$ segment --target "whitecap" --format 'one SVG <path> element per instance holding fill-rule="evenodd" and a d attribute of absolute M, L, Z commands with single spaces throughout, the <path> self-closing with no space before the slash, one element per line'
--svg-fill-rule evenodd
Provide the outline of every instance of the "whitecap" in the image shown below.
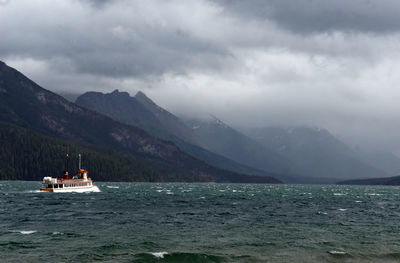
<path fill-rule="evenodd" d="M 32 234 L 38 232 L 33 230 L 31 231 L 20 231 L 21 234 L 27 235 Z"/>
<path fill-rule="evenodd" d="M 357 203 L 361 203 L 363 201 L 358 200 L 354 201 Z"/>
<path fill-rule="evenodd" d="M 12 230 L 9 232 L 19 233 L 25 235 L 27 235 L 32 234 L 37 232 L 38 231 L 32 230 L 21 230 L 23 231 L 17 230 Z"/>
<path fill-rule="evenodd" d="M 343 196 L 347 194 L 339 193 L 334 193 L 335 196 Z"/>
<path fill-rule="evenodd" d="M 119 186 L 107 186 L 107 188 L 114 189 L 119 189 Z"/>
<path fill-rule="evenodd" d="M 337 210 L 342 211 L 346 211 L 347 209 L 340 208 Z"/>
<path fill-rule="evenodd" d="M 165 258 L 163 257 L 169 253 L 167 252 L 163 251 L 165 252 L 155 252 L 151 253 L 154 257 L 159 258 Z"/>
<path fill-rule="evenodd" d="M 347 254 L 347 253 L 343 251 L 332 250 L 327 252 L 333 255 L 343 255 Z"/>
<path fill-rule="evenodd" d="M 97 186 L 93 186 L 93 191 L 91 192 L 101 192 L 101 191 Z"/>

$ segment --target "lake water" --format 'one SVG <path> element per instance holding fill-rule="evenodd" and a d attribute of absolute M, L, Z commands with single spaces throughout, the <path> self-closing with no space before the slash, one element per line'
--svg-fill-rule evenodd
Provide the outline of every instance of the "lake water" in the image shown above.
<path fill-rule="evenodd" d="M 46 193 L 36 191 L 41 187 L 39 182 L 0 182 L 0 262 L 227 262 L 400 262 L 400 187 L 352 186 L 214 184 L 195 184 L 105 183 L 98 182 L 101 193 Z"/>

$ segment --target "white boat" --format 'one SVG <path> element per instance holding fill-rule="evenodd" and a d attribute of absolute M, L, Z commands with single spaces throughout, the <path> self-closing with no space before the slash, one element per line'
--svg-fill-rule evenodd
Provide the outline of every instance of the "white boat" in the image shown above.
<path fill-rule="evenodd" d="M 59 178 L 55 178 L 48 176 L 43 178 L 43 183 L 42 181 L 43 186 L 39 191 L 54 192 L 98 192 L 100 191 L 98 187 L 94 185 L 93 181 L 88 177 L 88 173 L 85 169 L 81 169 L 81 154 L 79 154 L 79 166 L 78 173 L 70 179 L 68 172 L 68 161 L 69 157 L 67 153 L 66 166 L 66 170 L 63 176 Z"/>

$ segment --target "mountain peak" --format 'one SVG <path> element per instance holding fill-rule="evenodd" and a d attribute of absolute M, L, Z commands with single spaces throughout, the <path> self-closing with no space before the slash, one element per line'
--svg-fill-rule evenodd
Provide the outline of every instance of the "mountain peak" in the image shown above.
<path fill-rule="evenodd" d="M 140 91 L 138 91 L 135 96 L 135 97 L 139 97 L 142 96 L 148 98 L 145 94 L 144 92 Z"/>
<path fill-rule="evenodd" d="M 155 110 L 155 109 L 159 111 L 163 111 L 163 109 L 161 108 L 149 98 L 146 94 L 141 91 L 138 91 L 135 96 L 136 99 L 141 103 L 147 107 L 151 110 Z"/>
<path fill-rule="evenodd" d="M 144 92 L 140 91 L 138 91 L 135 96 L 135 98 L 137 98 L 139 100 L 144 100 L 150 102 L 152 102 L 153 104 L 153 102 Z"/>
<path fill-rule="evenodd" d="M 110 94 L 116 96 L 126 97 L 130 97 L 130 94 L 127 92 L 121 92 L 117 89 L 116 89 L 112 92 L 108 94 Z"/>

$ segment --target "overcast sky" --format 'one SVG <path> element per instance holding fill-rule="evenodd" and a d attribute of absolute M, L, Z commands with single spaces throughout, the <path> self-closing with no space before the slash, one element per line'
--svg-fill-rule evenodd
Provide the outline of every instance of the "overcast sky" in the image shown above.
<path fill-rule="evenodd" d="M 157 103 L 174 113 L 198 116 L 213 114 L 232 125 L 266 126 L 271 125 L 307 125 L 323 127 L 345 140 L 358 144 L 392 150 L 400 153 L 400 7 L 399 0 L 196 0 L 0 0 L 0 60 L 19 70 L 45 88 L 60 93 L 81 93 L 92 90 L 108 92 L 116 89 L 127 91 L 133 95 L 140 89 Z"/>

